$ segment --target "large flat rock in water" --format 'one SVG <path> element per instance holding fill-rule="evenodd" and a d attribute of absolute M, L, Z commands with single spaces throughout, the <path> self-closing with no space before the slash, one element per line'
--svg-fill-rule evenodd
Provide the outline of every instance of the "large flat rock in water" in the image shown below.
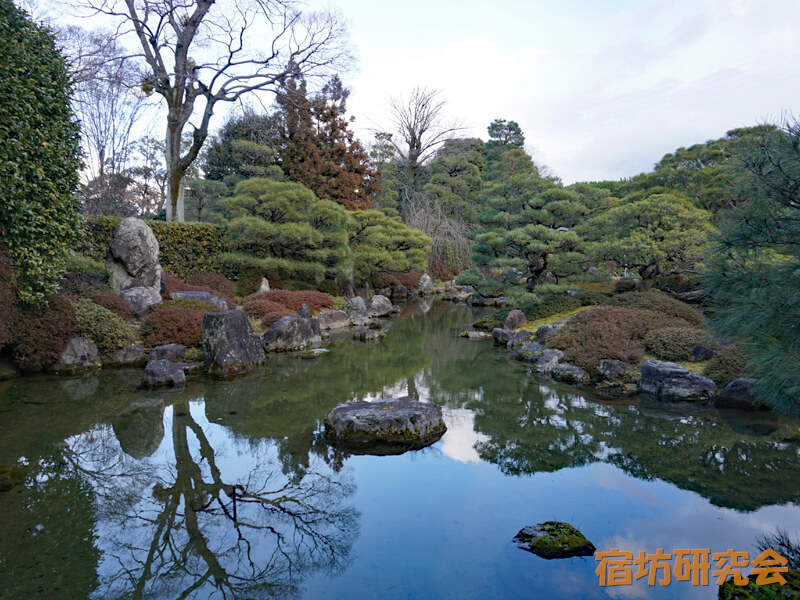
<path fill-rule="evenodd" d="M 329 412 L 325 419 L 326 434 L 336 442 L 346 445 L 352 453 L 382 454 L 395 454 L 433 444 L 445 433 L 446 427 L 443 421 L 441 407 L 431 403 L 423 403 L 406 396 L 375 402 L 349 402 L 338 405 Z"/>

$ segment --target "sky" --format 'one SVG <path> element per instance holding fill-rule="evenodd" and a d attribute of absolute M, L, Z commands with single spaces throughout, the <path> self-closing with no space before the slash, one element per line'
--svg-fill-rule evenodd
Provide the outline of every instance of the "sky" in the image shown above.
<path fill-rule="evenodd" d="M 526 147 L 537 163 L 546 165 L 567 183 L 629 177 L 649 170 L 666 152 L 724 136 L 729 129 L 779 120 L 789 112 L 800 116 L 800 0 L 633 0 L 492 1 L 408 0 L 384 3 L 373 0 L 341 0 L 316 6 L 338 9 L 348 22 L 358 68 L 342 77 L 352 92 L 347 106 L 356 119 L 354 127 L 362 141 L 370 141 L 372 130 L 389 128 L 388 98 L 407 95 L 416 86 L 439 90 L 448 119 L 458 120 L 465 128 L 461 135 L 487 138 L 486 127 L 495 118 L 518 121 L 526 137 Z"/>

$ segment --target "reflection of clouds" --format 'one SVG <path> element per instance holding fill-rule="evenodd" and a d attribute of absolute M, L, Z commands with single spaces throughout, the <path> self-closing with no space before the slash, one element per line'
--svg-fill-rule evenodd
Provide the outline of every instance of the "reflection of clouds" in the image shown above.
<path fill-rule="evenodd" d="M 475 430 L 475 411 L 461 408 L 460 409 L 443 407 L 443 418 L 447 426 L 447 430 L 442 439 L 442 453 L 461 463 L 477 462 L 481 460 L 475 447 L 477 443 L 489 441 L 489 437 Z"/>
<path fill-rule="evenodd" d="M 631 552 L 635 560 L 639 552 L 643 550 L 650 553 L 655 552 L 655 548 L 650 547 L 646 541 L 633 535 L 616 535 L 602 540 L 597 546 L 598 551 L 607 551 L 613 548 Z M 612 598 L 629 599 L 646 599 L 654 597 L 653 592 L 656 587 L 652 587 L 647 584 L 647 577 L 638 580 L 634 580 L 632 585 L 620 586 L 610 586 L 605 588 L 606 593 Z M 664 548 L 665 552 L 671 552 L 671 548 Z M 672 585 L 683 585 L 683 583 L 677 583 L 673 581 Z M 636 572 L 636 566 L 631 566 L 632 571 Z"/>

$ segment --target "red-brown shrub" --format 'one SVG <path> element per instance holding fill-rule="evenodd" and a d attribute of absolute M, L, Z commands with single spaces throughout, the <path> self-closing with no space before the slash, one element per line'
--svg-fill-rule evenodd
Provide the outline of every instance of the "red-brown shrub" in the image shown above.
<path fill-rule="evenodd" d="M 256 319 L 261 319 L 270 313 L 289 310 L 281 304 L 265 298 L 263 298 L 260 294 L 244 303 L 243 307 L 248 317 Z M 293 313 L 296 311 L 289 311 Z"/>
<path fill-rule="evenodd" d="M 608 306 L 617 306 L 631 308 L 639 308 L 649 310 L 669 316 L 678 318 L 695 326 L 703 321 L 704 315 L 690 306 L 656 290 L 651 290 L 644 292 L 628 292 L 614 296 L 607 301 Z"/>
<path fill-rule="evenodd" d="M 202 338 L 202 326 L 204 311 L 196 310 L 179 306 L 164 306 L 153 311 L 145 318 L 142 329 L 142 335 L 145 344 L 151 347 L 172 343 L 182 344 L 188 347 L 200 346 Z"/>
<path fill-rule="evenodd" d="M 281 309 L 267 314 L 261 319 L 261 324 L 262 328 L 267 329 L 273 324 L 283 317 L 290 316 L 297 316 L 297 312 L 282 308 Z"/>
<path fill-rule="evenodd" d="M 222 298 L 227 302 L 229 309 L 235 308 L 238 304 L 233 299 L 221 292 L 206 286 L 188 284 L 176 278 L 165 272 L 165 276 L 168 292 L 189 291 L 202 291 L 211 293 Z"/>
<path fill-rule="evenodd" d="M 131 320 L 134 316 L 127 303 L 110 289 L 106 290 L 98 290 L 91 293 L 90 298 L 93 302 L 113 312 L 117 315 L 126 320 Z"/>
<path fill-rule="evenodd" d="M 414 270 L 404 274 L 399 274 L 379 273 L 376 275 L 377 285 L 379 288 L 399 285 L 403 285 L 409 289 L 415 289 L 418 287 L 419 279 L 424 271 Z"/>
<path fill-rule="evenodd" d="M 686 321 L 676 317 L 638 308 L 602 306 L 578 313 L 569 319 L 562 331 L 548 340 L 548 345 L 564 351 L 563 362 L 578 365 L 592 375 L 596 375 L 599 362 L 604 359 L 615 359 L 634 364 L 641 362 L 643 350 L 643 342 L 648 332 L 666 327 L 689 326 Z"/>
<path fill-rule="evenodd" d="M 11 341 L 12 337 L 14 319 L 16 314 L 15 295 L 12 287 L 13 271 L 11 263 L 3 247 L 0 247 L 0 350 Z"/>
<path fill-rule="evenodd" d="M 276 303 L 287 309 L 299 312 L 305 303 L 312 312 L 317 312 L 324 308 L 329 308 L 334 306 L 334 300 L 329 296 L 321 292 L 308 290 L 304 291 L 276 290 L 271 290 L 257 295 L 252 299 L 268 300 Z"/>
<path fill-rule="evenodd" d="M 60 291 L 65 292 L 74 296 L 83 296 L 103 287 L 107 287 L 107 278 L 93 273 L 70 273 L 60 280 Z"/>
<path fill-rule="evenodd" d="M 227 297 L 231 297 L 235 295 L 235 283 L 231 281 L 221 274 L 212 272 L 202 272 L 194 275 L 190 278 L 188 283 L 192 285 L 209 288 Z"/>
<path fill-rule="evenodd" d="M 13 352 L 14 360 L 23 371 L 37 371 L 57 362 L 68 341 L 78 330 L 78 326 L 71 303 L 65 294 L 56 294 L 48 299 L 48 308 L 26 311 L 19 311 L 16 316 L 13 329 Z"/>
<path fill-rule="evenodd" d="M 428 265 L 430 272 L 430 276 L 435 279 L 439 279 L 443 281 L 448 281 L 454 278 L 458 274 L 458 270 L 449 267 L 439 258 L 433 255 L 428 255 Z"/>

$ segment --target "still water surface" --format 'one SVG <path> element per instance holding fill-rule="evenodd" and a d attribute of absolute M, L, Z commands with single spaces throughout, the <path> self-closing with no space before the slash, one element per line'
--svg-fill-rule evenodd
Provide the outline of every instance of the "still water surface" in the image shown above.
<path fill-rule="evenodd" d="M 684 548 L 737 549 L 756 555 L 756 538 L 779 528 L 800 533 L 800 422 L 774 416 L 669 405 L 641 398 L 611 401 L 537 378 L 490 341 L 467 341 L 456 336 L 476 318 L 471 308 L 411 303 L 391 326 L 383 343 L 366 345 L 341 334 L 328 344 L 332 352 L 312 361 L 271 355 L 265 371 L 230 382 L 191 381 L 181 393 L 135 391 L 140 372 L 113 371 L 82 379 L 28 378 L 0 383 L 0 465 L 12 466 L 23 482 L 0 495 L 0 598 L 33 598 L 306 598 L 310 599 L 449 598 L 716 598 L 716 585 L 696 588 L 686 583 L 649 587 L 644 579 L 631 586 L 600 589 L 592 557 L 548 561 L 516 548 L 510 540 L 521 527 L 552 519 L 574 523 L 601 551 L 614 547 L 630 551 Z M 326 445 L 320 421 L 336 403 L 353 399 L 376 399 L 405 393 L 443 405 L 448 432 L 432 447 L 398 456 L 349 456 Z"/>

